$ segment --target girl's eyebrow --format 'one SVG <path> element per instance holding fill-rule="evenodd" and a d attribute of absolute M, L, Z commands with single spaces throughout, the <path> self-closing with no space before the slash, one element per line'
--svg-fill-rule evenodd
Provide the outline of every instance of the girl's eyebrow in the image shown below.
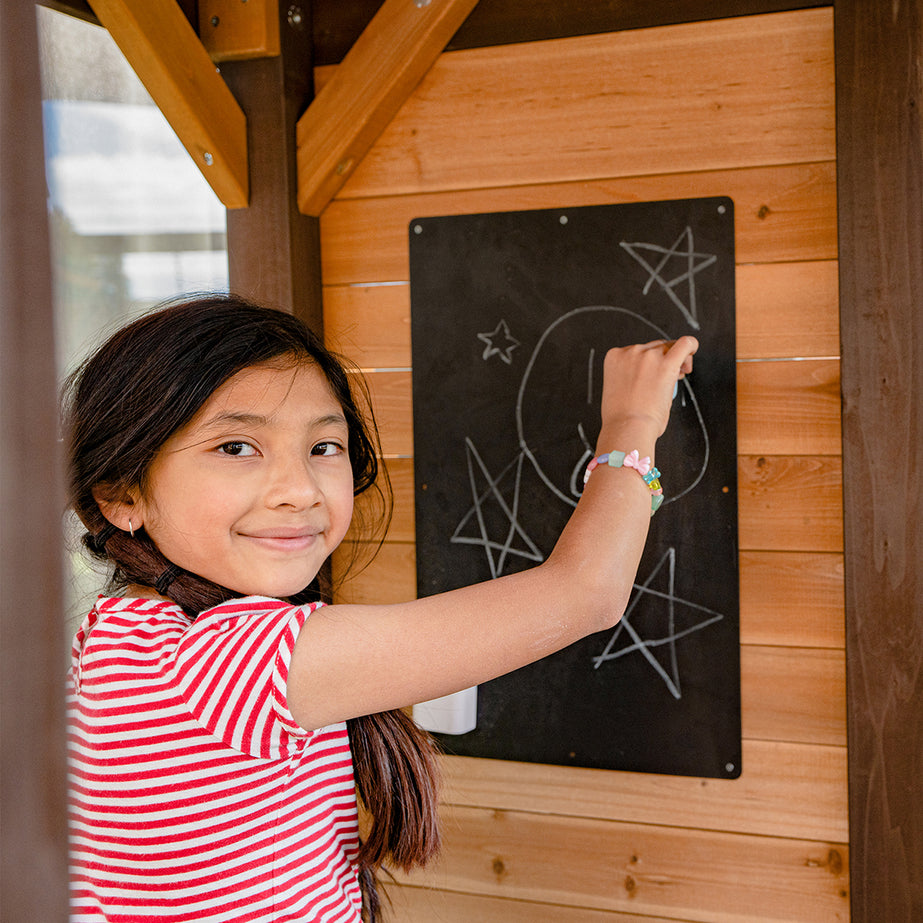
<path fill-rule="evenodd" d="M 264 415 L 244 412 L 225 411 L 216 415 L 201 424 L 202 429 L 218 428 L 230 424 L 236 424 L 254 427 L 262 427 L 269 426 L 272 422 L 272 418 Z M 311 420 L 311 426 L 319 426 L 336 425 L 347 426 L 347 422 L 343 413 L 330 413 Z"/>
<path fill-rule="evenodd" d="M 259 427 L 268 425 L 270 422 L 270 418 L 263 415 L 241 412 L 233 412 L 229 411 L 217 414 L 213 417 L 205 421 L 201 425 L 201 429 L 209 429 L 221 427 L 230 423 L 248 426 L 255 426 Z"/>

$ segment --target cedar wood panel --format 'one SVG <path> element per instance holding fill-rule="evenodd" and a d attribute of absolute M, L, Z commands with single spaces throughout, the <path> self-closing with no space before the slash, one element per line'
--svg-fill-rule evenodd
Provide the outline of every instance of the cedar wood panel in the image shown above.
<path fill-rule="evenodd" d="M 413 597 L 414 572 L 407 223 L 413 216 L 726 194 L 736 199 L 738 276 L 738 396 L 744 776 L 738 783 L 447 758 L 446 851 L 435 870 L 400 878 L 403 887 L 392 889 L 400 920 L 461 920 L 506 915 L 515 919 L 836 920 L 848 919 L 846 744 L 841 443 L 838 345 L 832 11 L 825 9 L 446 53 L 404 106 L 320 220 L 327 338 L 366 367 L 396 493 L 395 523 L 381 556 L 344 589 L 344 598 L 390 600 Z M 318 69 L 319 87 L 330 72 Z"/>

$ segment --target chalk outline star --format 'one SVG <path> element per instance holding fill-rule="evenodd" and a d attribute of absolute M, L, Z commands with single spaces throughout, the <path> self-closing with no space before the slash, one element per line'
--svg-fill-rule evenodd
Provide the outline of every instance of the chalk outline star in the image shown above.
<path fill-rule="evenodd" d="M 717 261 L 717 255 L 695 252 L 692 229 L 688 225 L 669 249 L 653 243 L 636 242 L 630 243 L 623 241 L 618 245 L 650 273 L 649 277 L 642 290 L 646 296 L 655 280 L 679 309 L 691 326 L 696 330 L 700 329 L 697 312 L 694 276 Z M 661 271 L 672 257 L 684 258 L 686 263 L 686 271 L 668 281 L 661 276 Z M 687 280 L 689 285 L 689 306 L 685 305 L 675 292 L 674 287 Z M 652 266 L 637 250 L 645 250 L 663 255 L 656 266 Z M 684 241 L 686 245 L 686 250 L 677 249 Z M 697 265 L 696 259 L 701 260 Z"/>
<path fill-rule="evenodd" d="M 486 344 L 481 358 L 486 361 L 493 355 L 498 355 L 505 364 L 512 365 L 512 353 L 521 343 L 510 334 L 509 327 L 505 319 L 501 319 L 494 331 L 489 333 L 483 332 L 477 334 L 477 338 Z M 501 348 L 496 345 L 495 340 L 502 338 L 506 341 L 507 345 Z"/>
<path fill-rule="evenodd" d="M 676 654 L 676 642 L 686 636 L 723 620 L 724 615 L 675 595 L 675 549 L 671 546 L 660 559 L 642 585 L 635 583 L 633 596 L 621 620 L 614 630 L 602 654 L 593 658 L 594 669 L 598 669 L 603 663 L 611 661 L 636 651 L 640 652 L 662 679 L 670 693 L 678 700 L 682 698 L 681 685 Z M 668 633 L 664 638 L 644 639 L 630 621 L 633 610 L 645 593 L 664 600 L 668 603 Z M 680 631 L 675 631 L 675 607 L 677 603 L 712 616 Z M 669 560 L 668 593 L 650 589 L 650 584 L 661 570 Z M 670 675 L 649 649 L 669 644 L 670 662 Z M 612 648 L 624 629 L 633 642 L 613 653 Z"/>
<path fill-rule="evenodd" d="M 506 466 L 497 478 L 493 478 L 471 439 L 465 438 L 469 482 L 473 504 L 459 523 L 450 539 L 450 543 L 476 545 L 484 548 L 492 578 L 500 577 L 508 555 L 515 555 L 537 563 L 544 560 L 544 556 L 518 521 L 522 470 L 525 457 L 521 452 L 515 460 Z M 489 537 L 482 510 L 483 504 L 492 495 L 510 523 L 505 541 L 501 543 Z M 512 509 L 500 492 L 499 485 L 506 476 L 515 466 L 516 471 L 513 489 L 513 502 Z M 472 517 L 477 518 L 479 537 L 459 535 Z M 481 476 L 487 483 L 487 488 L 479 492 L 474 464 L 479 468 Z M 513 548 L 512 543 L 517 533 L 528 550 Z M 494 557 L 495 550 L 500 552 L 499 561 Z"/>

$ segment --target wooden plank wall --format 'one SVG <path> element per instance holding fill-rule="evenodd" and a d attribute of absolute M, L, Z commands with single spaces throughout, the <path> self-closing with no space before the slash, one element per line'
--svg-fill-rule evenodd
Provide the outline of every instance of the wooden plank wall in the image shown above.
<path fill-rule="evenodd" d="M 415 593 L 407 224 L 415 217 L 729 194 L 736 206 L 739 494 L 744 771 L 740 780 L 706 780 L 457 758 L 445 759 L 445 852 L 437 867 L 389 887 L 398 921 L 716 921 L 830 921 L 849 918 L 841 467 L 832 10 L 825 8 L 448 53 L 442 57 L 320 219 L 327 339 L 367 370 L 396 494 L 395 520 L 377 561 L 343 588 L 344 599 L 386 601 L 412 598 Z M 330 75 L 319 68 L 318 86 Z"/>

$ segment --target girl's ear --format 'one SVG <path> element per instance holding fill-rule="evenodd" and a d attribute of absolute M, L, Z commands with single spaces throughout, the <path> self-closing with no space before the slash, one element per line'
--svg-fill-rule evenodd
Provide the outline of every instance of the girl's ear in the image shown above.
<path fill-rule="evenodd" d="M 106 520 L 123 531 L 133 531 L 143 526 L 143 505 L 140 501 L 140 493 L 133 488 L 127 490 L 121 487 L 104 484 L 93 487 L 92 494 Z"/>

